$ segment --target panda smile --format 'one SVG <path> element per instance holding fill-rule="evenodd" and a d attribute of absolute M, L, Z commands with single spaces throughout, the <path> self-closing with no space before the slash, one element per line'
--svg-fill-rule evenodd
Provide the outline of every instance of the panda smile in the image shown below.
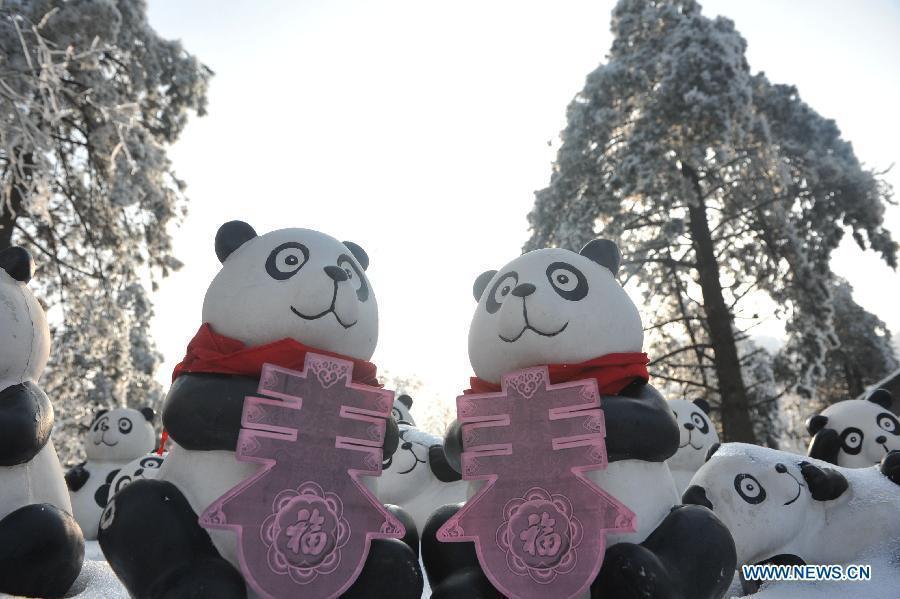
<path fill-rule="evenodd" d="M 345 323 L 340 317 L 335 310 L 335 306 L 338 288 L 337 285 L 337 281 L 335 281 L 333 294 L 330 306 L 326 310 L 314 315 L 308 315 L 304 314 L 291 305 L 290 308 L 293 313 L 299 317 L 306 320 L 317 320 L 329 314 L 333 314 L 338 323 L 345 329 L 348 329 L 357 324 L 358 320 L 356 320 L 351 323 Z"/>
<path fill-rule="evenodd" d="M 111 447 L 118 445 L 118 441 L 111 443 L 105 441 L 105 432 L 101 437 L 99 441 L 94 441 L 94 444 L 98 446 L 102 444 Z"/>
<path fill-rule="evenodd" d="M 523 336 L 525 332 L 530 330 L 539 335 L 545 337 L 553 337 L 563 332 L 567 327 L 569 323 L 567 321 L 561 328 L 554 332 L 545 332 L 538 329 L 527 323 L 524 328 L 514 337 L 510 339 L 505 337 L 501 334 L 497 336 L 503 341 L 509 343 L 515 342 Z"/>
<path fill-rule="evenodd" d="M 803 484 L 799 481 L 789 472 L 784 472 L 787 474 L 798 484 L 797 494 L 794 498 L 784 504 L 785 506 L 793 504 L 800 497 L 802 490 Z"/>

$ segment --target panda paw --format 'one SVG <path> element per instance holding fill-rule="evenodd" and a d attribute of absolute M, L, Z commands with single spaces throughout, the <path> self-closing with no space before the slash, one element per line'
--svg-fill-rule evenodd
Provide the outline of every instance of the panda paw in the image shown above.
<path fill-rule="evenodd" d="M 597 599 L 609 597 L 620 599 L 686 599 L 677 592 L 665 566 L 652 551 L 640 545 L 629 543 L 618 543 L 607 550 L 601 570 L 597 578 L 591 586 L 591 597 Z"/>
<path fill-rule="evenodd" d="M 896 484 L 900 485 L 900 450 L 892 450 L 883 457 L 880 464 L 880 470 L 890 480 Z"/>
<path fill-rule="evenodd" d="M 83 462 L 71 468 L 64 476 L 66 484 L 70 492 L 76 492 L 81 489 L 90 477 L 90 474 L 85 467 L 86 462 Z"/>

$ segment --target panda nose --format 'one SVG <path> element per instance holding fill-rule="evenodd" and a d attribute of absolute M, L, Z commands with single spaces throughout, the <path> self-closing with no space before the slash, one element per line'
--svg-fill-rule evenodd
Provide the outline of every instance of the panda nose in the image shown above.
<path fill-rule="evenodd" d="M 528 296 L 534 293 L 536 288 L 533 284 L 524 283 L 515 287 L 511 292 L 514 296 L 523 298 Z"/>
<path fill-rule="evenodd" d="M 684 423 L 684 425 L 683 425 L 686 430 L 691 431 L 695 429 L 695 425 L 691 423 Z"/>
<path fill-rule="evenodd" d="M 337 282 L 347 281 L 349 277 L 345 271 L 337 266 L 330 265 L 324 267 L 324 270 L 328 276 Z"/>
<path fill-rule="evenodd" d="M 876 443 L 882 444 L 886 443 L 886 437 L 884 436 L 880 436 L 875 439 L 876 441 Z"/>

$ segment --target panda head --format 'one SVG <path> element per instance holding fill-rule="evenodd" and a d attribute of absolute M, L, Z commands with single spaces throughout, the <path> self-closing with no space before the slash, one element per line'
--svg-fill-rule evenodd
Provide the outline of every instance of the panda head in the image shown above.
<path fill-rule="evenodd" d="M 402 476 L 407 477 L 416 476 L 428 472 L 427 463 L 428 463 L 429 447 L 438 441 L 426 432 L 422 431 L 407 423 L 399 423 L 399 444 L 394 454 L 384 461 L 382 466 L 383 476 L 387 474 L 387 480 Z"/>
<path fill-rule="evenodd" d="M 216 235 L 216 253 L 223 266 L 208 288 L 203 305 L 203 318 L 216 332 L 254 346 L 289 338 L 312 347 L 364 360 L 371 358 L 377 341 L 378 319 L 376 299 L 365 273 L 369 258 L 360 247 L 351 242 L 342 242 L 317 231 L 297 228 L 277 230 L 258 236 L 251 226 L 238 220 L 223 224 Z"/>
<path fill-rule="evenodd" d="M 100 410 L 95 416 L 89 428 L 88 437 L 85 443 L 86 453 L 88 460 L 107 461 L 128 461 L 142 456 L 154 448 L 156 439 L 153 423 L 155 416 L 153 410 L 147 407 L 139 410 L 130 408 L 118 408 L 111 410 Z"/>
<path fill-rule="evenodd" d="M 843 475 L 819 462 L 794 454 L 742 443 L 727 443 L 714 451 L 707 462 L 696 472 L 683 496 L 683 503 L 702 505 L 710 508 L 729 529 L 735 542 L 739 564 L 754 563 L 781 553 L 780 549 L 796 538 L 809 523 L 808 518 L 820 516 L 825 503 L 840 498 L 849 486 Z"/>
<path fill-rule="evenodd" d="M 406 394 L 401 394 L 395 398 L 392 410 L 392 415 L 396 422 L 411 425 L 415 425 L 415 422 L 410 412 L 413 402 L 412 398 Z"/>
<path fill-rule="evenodd" d="M 38 379 L 48 360 L 50 348 L 50 334 L 45 314 L 40 304 L 27 286 L 34 273 L 34 263 L 28 251 L 20 247 L 11 247 L 0 251 L 0 341 L 0 390 L 15 384 Z"/>
<path fill-rule="evenodd" d="M 154 452 L 138 458 L 128 463 L 118 470 L 110 485 L 108 497 L 111 498 L 125 487 L 137 480 L 142 479 L 154 479 L 158 477 L 160 469 L 164 461 L 165 455 L 159 455 Z"/>
<path fill-rule="evenodd" d="M 810 456 L 825 460 L 844 467 L 859 468 L 877 464 L 890 451 L 900 449 L 900 424 L 896 415 L 891 412 L 892 396 L 886 389 L 874 390 L 866 399 L 840 401 L 826 408 L 821 414 L 811 417 L 806 424 L 814 440 L 810 447 Z"/>
<path fill-rule="evenodd" d="M 469 356 L 477 377 L 498 384 L 503 374 L 533 366 L 556 363 L 577 363 L 613 353 L 642 351 L 643 331 L 638 309 L 615 279 L 620 260 L 619 250 L 612 241 L 598 239 L 587 244 L 580 254 L 565 249 L 549 248 L 532 251 L 517 258 L 497 271 L 487 271 L 478 277 L 473 288 L 478 304 L 469 331 Z"/>
<path fill-rule="evenodd" d="M 692 401 L 672 399 L 668 403 L 674 414 L 679 427 L 680 435 L 679 449 L 668 461 L 671 467 L 681 470 L 695 471 L 704 463 L 706 455 L 710 447 L 719 441 L 715 427 L 709 417 L 710 406 L 703 398 Z"/>

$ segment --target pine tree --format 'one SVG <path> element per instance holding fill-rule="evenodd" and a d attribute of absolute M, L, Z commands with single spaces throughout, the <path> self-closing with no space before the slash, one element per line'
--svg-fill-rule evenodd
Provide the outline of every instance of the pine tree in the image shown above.
<path fill-rule="evenodd" d="M 801 100 L 795 87 L 770 83 L 763 73 L 752 74 L 744 56 L 746 44 L 728 18 L 705 18 L 694 0 L 620 0 L 612 15 L 613 44 L 606 62 L 593 71 L 567 110 L 568 121 L 548 188 L 539 191 L 529 217 L 532 233 L 525 250 L 552 245 L 575 249 L 599 234 L 617 240 L 626 251 L 626 274 L 635 281 L 654 320 L 648 324 L 653 373 L 662 380 L 720 398 L 723 435 L 729 441 L 755 441 L 746 359 L 738 347 L 761 317 L 758 298 L 768 296 L 790 335 L 781 357 L 798 392 L 810 396 L 825 373 L 825 356 L 836 344 L 829 258 L 847 230 L 862 248 L 876 250 L 890 266 L 896 267 L 897 245 L 883 225 L 884 206 L 892 191 L 875 173 L 862 167 L 834 122 L 819 115 Z"/>
<path fill-rule="evenodd" d="M 173 254 L 169 229 L 185 212 L 184 183 L 175 176 L 165 148 L 177 139 L 191 111 L 204 115 L 209 71 L 176 42 L 160 38 L 147 22 L 145 1 L 21 0 L 0 4 L 0 248 L 15 244 L 27 246 L 39 265 L 35 280 L 48 307 L 54 338 L 50 364 L 41 382 L 56 406 L 57 421 L 54 436 L 63 461 L 71 461 L 80 449 L 79 431 L 98 407 L 119 404 L 156 406 L 162 393 L 152 374 L 161 360 L 147 331 L 152 313 L 146 286 L 181 265 Z"/>

